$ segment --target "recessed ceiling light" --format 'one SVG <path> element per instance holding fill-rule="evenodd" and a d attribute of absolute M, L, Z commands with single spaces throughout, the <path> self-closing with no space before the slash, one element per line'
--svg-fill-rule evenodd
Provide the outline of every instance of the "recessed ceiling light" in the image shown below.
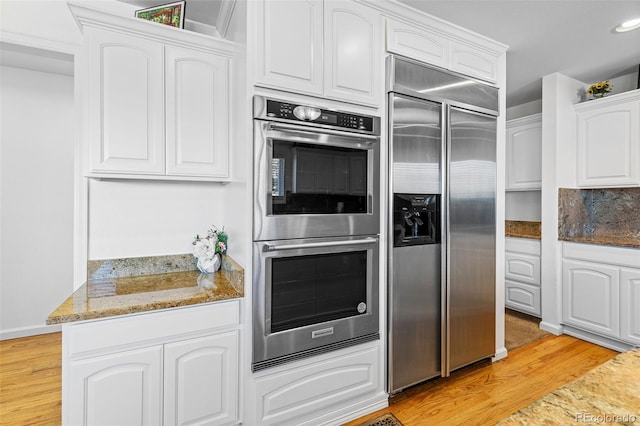
<path fill-rule="evenodd" d="M 636 18 L 625 22 L 617 27 L 616 27 L 615 31 L 618 32 L 625 32 L 633 30 L 640 28 L 640 18 Z"/>

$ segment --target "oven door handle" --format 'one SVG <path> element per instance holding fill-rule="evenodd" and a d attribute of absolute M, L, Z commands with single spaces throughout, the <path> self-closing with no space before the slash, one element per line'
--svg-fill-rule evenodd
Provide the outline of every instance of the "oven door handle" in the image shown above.
<path fill-rule="evenodd" d="M 263 246 L 263 251 L 269 252 L 273 251 L 286 250 L 302 249 L 321 248 L 341 246 L 343 247 L 347 245 L 361 245 L 375 243 L 378 239 L 370 237 L 367 238 L 347 241 L 330 241 L 309 243 L 291 244 L 277 244 L 265 243 Z"/>
<path fill-rule="evenodd" d="M 269 130 L 292 131 L 317 134 L 325 134 L 338 136 L 355 139 L 377 140 L 378 136 L 369 135 L 357 133 L 346 132 L 314 127 L 313 129 L 303 126 L 280 123 L 271 122 L 267 125 Z"/>

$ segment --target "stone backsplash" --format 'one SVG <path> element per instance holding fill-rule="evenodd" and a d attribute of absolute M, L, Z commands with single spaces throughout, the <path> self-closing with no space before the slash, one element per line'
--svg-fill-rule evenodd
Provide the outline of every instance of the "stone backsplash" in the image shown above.
<path fill-rule="evenodd" d="M 558 235 L 560 240 L 632 247 L 640 247 L 640 188 L 621 188 L 581 189 L 559 188 L 559 212 Z"/>

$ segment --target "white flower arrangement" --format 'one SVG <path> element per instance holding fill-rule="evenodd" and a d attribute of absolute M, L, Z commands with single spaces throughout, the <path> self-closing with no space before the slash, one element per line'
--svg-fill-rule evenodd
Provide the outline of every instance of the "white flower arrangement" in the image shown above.
<path fill-rule="evenodd" d="M 207 232 L 207 237 L 201 237 L 197 234 L 193 242 L 193 254 L 197 259 L 197 266 L 200 271 L 204 273 L 211 273 L 217 271 L 220 267 L 221 263 L 221 259 L 220 255 L 226 254 L 228 236 L 224 231 L 224 227 L 221 231 L 217 227 L 213 226 Z"/>

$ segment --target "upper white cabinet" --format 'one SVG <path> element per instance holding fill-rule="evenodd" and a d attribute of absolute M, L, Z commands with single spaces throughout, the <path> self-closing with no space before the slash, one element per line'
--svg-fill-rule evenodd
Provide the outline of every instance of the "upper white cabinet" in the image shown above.
<path fill-rule="evenodd" d="M 506 190 L 541 190 L 542 154 L 542 118 L 540 113 L 534 115 L 508 121 L 506 125 Z"/>
<path fill-rule="evenodd" d="M 634 186 L 640 185 L 640 90 L 637 90 L 574 105 L 577 117 L 577 184 L 581 187 Z"/>
<path fill-rule="evenodd" d="M 324 69 L 325 95 L 330 98 L 377 106 L 380 100 L 380 89 L 382 70 L 380 40 L 380 20 L 378 12 L 358 3 L 347 1 L 326 1 L 325 6 L 325 30 L 324 35 L 325 57 Z"/>
<path fill-rule="evenodd" d="M 255 4 L 258 17 L 256 34 L 258 38 L 256 76 L 257 84 L 320 96 L 323 92 L 323 0 L 275 1 L 263 0 Z"/>
<path fill-rule="evenodd" d="M 381 100 L 382 68 L 380 42 L 380 22 L 379 13 L 362 4 L 348 0 L 340 1 L 305 0 L 298 1 L 274 0 L 262 0 L 256 6 L 257 16 L 256 85 L 371 106 L 379 106 Z"/>
<path fill-rule="evenodd" d="M 494 83 L 498 81 L 499 58 L 503 52 L 483 46 L 479 43 L 463 40 L 440 28 L 405 22 L 394 19 L 386 18 L 386 48 L 388 52 L 399 54 L 410 58 Z"/>
<path fill-rule="evenodd" d="M 230 74 L 233 45 L 226 41 L 137 19 L 111 15 L 76 5 L 70 5 L 83 33 L 83 54 L 77 78 L 81 104 L 87 107 L 82 120 L 86 127 L 82 142 L 88 164 L 86 174 L 93 177 L 194 180 L 229 180 L 229 163 L 230 101 L 229 96 Z"/>

